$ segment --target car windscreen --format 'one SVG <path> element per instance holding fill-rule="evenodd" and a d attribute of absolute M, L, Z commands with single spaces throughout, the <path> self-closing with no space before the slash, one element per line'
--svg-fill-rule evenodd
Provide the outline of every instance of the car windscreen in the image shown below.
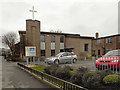
<path fill-rule="evenodd" d="M 107 53 L 103 56 L 120 56 L 120 51 L 111 51 Z"/>
<path fill-rule="evenodd" d="M 57 57 L 63 54 L 64 53 L 59 53 L 54 57 Z"/>

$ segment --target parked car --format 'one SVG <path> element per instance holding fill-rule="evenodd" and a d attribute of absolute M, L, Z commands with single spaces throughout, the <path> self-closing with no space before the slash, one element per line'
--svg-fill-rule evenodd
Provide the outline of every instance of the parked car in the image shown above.
<path fill-rule="evenodd" d="M 55 64 L 64 63 L 75 63 L 77 60 L 77 55 L 76 55 L 72 52 L 60 52 L 62 53 L 58 53 L 56 56 L 48 58 L 45 59 L 45 63 L 51 64 L 51 63 Z"/>
<path fill-rule="evenodd" d="M 114 69 L 120 69 L 120 49 L 116 50 L 113 50 L 108 52 L 103 56 L 97 60 L 96 59 L 96 63 L 94 64 L 96 64 L 96 68 L 99 69 L 106 69 L 107 68 L 116 70 Z"/>

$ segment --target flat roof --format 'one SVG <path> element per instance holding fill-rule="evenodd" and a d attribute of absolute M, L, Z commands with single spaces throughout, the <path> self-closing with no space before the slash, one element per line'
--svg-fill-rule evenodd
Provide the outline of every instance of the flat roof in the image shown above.
<path fill-rule="evenodd" d="M 94 40 L 107 38 L 118 36 L 120 36 L 120 34 L 116 34 L 114 35 L 113 35 L 102 37 L 94 39 Z"/>
<path fill-rule="evenodd" d="M 94 37 L 82 36 L 79 35 L 81 34 L 76 34 L 64 33 L 51 32 L 44 32 L 42 31 L 39 33 L 43 34 L 47 34 L 60 35 L 64 35 L 65 37 L 76 38 L 91 39 L 95 38 Z M 26 31 L 19 31 L 19 34 L 26 34 Z"/>

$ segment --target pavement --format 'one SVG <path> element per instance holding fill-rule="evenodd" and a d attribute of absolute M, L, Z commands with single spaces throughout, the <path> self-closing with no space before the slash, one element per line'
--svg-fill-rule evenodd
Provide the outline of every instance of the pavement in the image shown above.
<path fill-rule="evenodd" d="M 49 88 L 53 88 L 52 86 L 46 83 L 41 80 L 39 80 L 35 78 L 31 75 L 21 69 L 17 67 L 16 68 L 16 63 L 11 63 L 4 60 L 6 59 L 2 59 L 1 55 L 0 58 L 0 62 L 1 60 L 0 65 L 1 67 L 2 65 L 2 70 L 1 69 L 0 71 L 2 71 L 2 75 L 0 73 L 0 75 L 3 78 L 0 78 L 1 79 L 3 80 L 0 80 L 0 83 L 2 83 L 2 88 L 42 88 L 40 89 L 47 88 L 45 89 Z"/>

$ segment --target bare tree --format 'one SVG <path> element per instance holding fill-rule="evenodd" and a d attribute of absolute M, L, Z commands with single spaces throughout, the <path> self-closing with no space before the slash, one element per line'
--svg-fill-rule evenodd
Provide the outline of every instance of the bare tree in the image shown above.
<path fill-rule="evenodd" d="M 17 41 L 17 34 L 13 32 L 10 32 L 8 33 L 4 35 L 3 34 L 2 40 L 3 44 L 9 47 L 12 54 L 13 54 L 13 48 L 15 44 Z"/>
<path fill-rule="evenodd" d="M 50 30 L 50 32 L 61 33 L 62 33 L 62 30 L 58 30 L 60 29 L 56 30 Z"/>

